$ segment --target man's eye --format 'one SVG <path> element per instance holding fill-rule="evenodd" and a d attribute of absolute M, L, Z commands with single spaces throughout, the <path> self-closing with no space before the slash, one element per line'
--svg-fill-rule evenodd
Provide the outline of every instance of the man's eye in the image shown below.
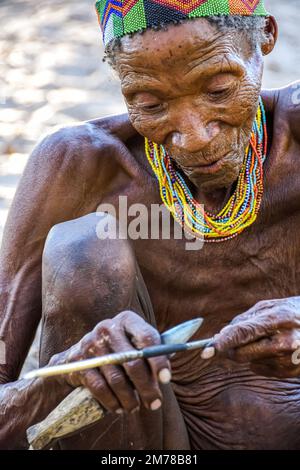
<path fill-rule="evenodd" d="M 213 90 L 208 91 L 208 95 L 212 98 L 225 98 L 231 93 L 232 89 L 232 87 L 227 87 L 225 88 L 221 88 Z"/>
<path fill-rule="evenodd" d="M 217 96 L 222 94 L 226 92 L 227 91 L 228 91 L 227 87 L 226 89 L 220 89 L 213 91 L 209 92 L 213 95 L 216 95 Z"/>
<path fill-rule="evenodd" d="M 148 112 L 157 112 L 162 110 L 164 106 L 163 105 L 162 103 L 156 103 L 158 104 L 141 105 L 142 110 Z"/>

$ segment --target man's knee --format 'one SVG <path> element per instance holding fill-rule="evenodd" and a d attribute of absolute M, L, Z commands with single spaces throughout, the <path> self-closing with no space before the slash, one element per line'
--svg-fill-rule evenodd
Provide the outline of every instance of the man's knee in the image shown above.
<path fill-rule="evenodd" d="M 59 297 L 61 301 L 67 301 L 69 305 L 77 310 L 87 306 L 91 308 L 99 306 L 99 301 L 103 307 L 113 305 L 116 309 L 119 303 L 121 310 L 128 301 L 129 305 L 135 278 L 135 257 L 130 242 L 126 240 L 99 237 L 98 227 L 99 221 L 99 214 L 93 213 L 86 216 L 54 226 L 49 233 L 45 245 L 43 257 L 43 297 Z M 105 215 L 111 223 L 112 216 Z"/>

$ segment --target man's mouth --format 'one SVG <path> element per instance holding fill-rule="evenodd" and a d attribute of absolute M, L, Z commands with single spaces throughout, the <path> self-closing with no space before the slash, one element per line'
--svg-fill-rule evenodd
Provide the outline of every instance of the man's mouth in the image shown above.
<path fill-rule="evenodd" d="M 191 173 L 212 174 L 218 172 L 222 167 L 224 163 L 225 155 L 217 160 L 208 164 L 201 164 L 199 163 L 195 165 L 190 165 L 189 167 L 189 171 L 190 169 Z"/>

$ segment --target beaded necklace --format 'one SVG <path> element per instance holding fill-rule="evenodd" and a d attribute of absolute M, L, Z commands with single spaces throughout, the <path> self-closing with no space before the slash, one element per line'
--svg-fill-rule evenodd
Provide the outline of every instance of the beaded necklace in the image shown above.
<path fill-rule="evenodd" d="M 197 238 L 202 238 L 206 242 L 222 242 L 233 238 L 255 222 L 260 208 L 263 194 L 263 166 L 267 152 L 267 136 L 266 115 L 262 99 L 260 97 L 257 113 L 253 126 L 250 141 L 245 152 L 245 158 L 237 182 L 236 190 L 222 210 L 216 215 L 204 210 L 202 205 L 196 201 L 181 174 L 175 169 L 170 156 L 162 145 L 158 145 L 145 138 L 145 151 L 149 162 L 158 180 L 161 198 L 165 205 L 172 214 L 175 220 L 186 230 Z"/>

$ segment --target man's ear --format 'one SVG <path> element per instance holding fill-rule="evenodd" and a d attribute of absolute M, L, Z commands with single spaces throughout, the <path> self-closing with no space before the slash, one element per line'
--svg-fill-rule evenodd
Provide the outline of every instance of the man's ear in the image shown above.
<path fill-rule="evenodd" d="M 271 53 L 274 48 L 277 41 L 278 35 L 278 25 L 276 20 L 274 16 L 269 16 L 266 18 L 266 22 L 264 30 L 264 40 L 261 47 L 263 55 L 267 55 Z"/>

